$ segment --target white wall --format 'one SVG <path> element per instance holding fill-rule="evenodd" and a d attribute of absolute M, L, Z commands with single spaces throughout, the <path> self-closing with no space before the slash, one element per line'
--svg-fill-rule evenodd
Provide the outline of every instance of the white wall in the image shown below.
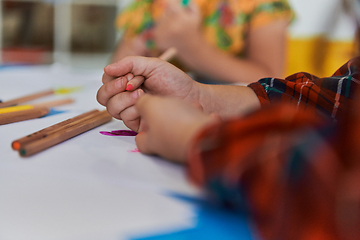
<path fill-rule="evenodd" d="M 334 40 L 347 40 L 351 41 L 353 39 L 355 32 L 355 25 L 351 18 L 345 12 L 342 6 L 342 0 L 288 0 L 296 14 L 296 18 L 290 28 L 291 37 L 313 37 L 319 35 L 323 35 Z"/>

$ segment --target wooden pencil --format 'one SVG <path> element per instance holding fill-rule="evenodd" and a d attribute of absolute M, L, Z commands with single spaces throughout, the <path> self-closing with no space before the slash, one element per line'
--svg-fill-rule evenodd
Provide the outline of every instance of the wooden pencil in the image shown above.
<path fill-rule="evenodd" d="M 68 99 L 63 99 L 46 102 L 30 105 L 19 105 L 1 108 L 0 109 L 0 114 L 6 113 L 19 111 L 36 108 L 37 107 L 47 107 L 51 108 L 52 107 L 59 106 L 72 103 L 74 102 L 74 100 L 70 98 L 66 98 Z"/>
<path fill-rule="evenodd" d="M 68 126 L 72 123 L 86 119 L 86 117 L 92 116 L 99 112 L 99 110 L 95 109 L 96 110 L 89 111 L 74 117 L 58 123 L 28 135 L 19 139 L 13 141 L 11 145 L 14 150 L 18 150 L 26 144 L 40 139 L 43 138 L 60 130 L 66 126 Z"/>
<path fill-rule="evenodd" d="M 34 107 L 33 105 L 18 105 L 16 106 L 12 106 L 8 107 L 0 108 L 0 114 L 13 112 L 26 110 L 31 109 L 35 108 Z"/>
<path fill-rule="evenodd" d="M 51 101 L 41 103 L 33 104 L 34 107 L 54 107 L 63 105 L 70 104 L 74 102 L 74 99 L 70 98 L 65 98 L 67 99 L 63 99 Z"/>
<path fill-rule="evenodd" d="M 168 49 L 159 56 L 159 58 L 165 61 L 170 61 L 177 53 L 177 52 L 176 48 L 172 47 Z"/>
<path fill-rule="evenodd" d="M 27 102 L 32 100 L 40 98 L 46 96 L 54 94 L 56 92 L 53 90 L 45 90 L 47 91 L 43 91 L 32 94 L 22 97 L 7 101 L 0 103 L 0 108 L 17 105 L 21 103 Z"/>
<path fill-rule="evenodd" d="M 85 121 L 83 121 L 70 127 L 57 132 L 39 140 L 31 142 L 23 146 L 19 151 L 20 156 L 25 157 L 30 156 L 62 142 L 80 134 L 101 125 L 106 123 L 112 120 L 112 117 L 108 114 L 106 110 L 105 110 L 98 113 L 93 117 Z"/>
<path fill-rule="evenodd" d="M 36 108 L 25 110 L 7 113 L 1 114 L 0 117 L 0 125 L 2 125 L 17 122 L 32 119 L 41 117 L 47 114 L 50 110 L 50 108 L 46 107 L 39 107 L 41 108 Z"/>

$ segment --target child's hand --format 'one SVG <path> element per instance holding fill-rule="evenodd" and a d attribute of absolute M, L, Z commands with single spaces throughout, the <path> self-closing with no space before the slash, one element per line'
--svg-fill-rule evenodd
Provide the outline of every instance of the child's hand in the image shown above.
<path fill-rule="evenodd" d="M 214 115 L 205 115 L 202 111 L 187 103 L 178 99 L 153 96 L 144 94 L 135 105 L 141 117 L 144 126 L 141 133 L 138 134 L 135 139 L 138 148 L 142 153 L 149 154 L 155 154 L 177 162 L 185 162 L 188 147 L 191 140 L 197 132 L 207 124 L 213 124 L 220 119 Z"/>
<path fill-rule="evenodd" d="M 170 1 L 167 1 L 167 5 L 161 18 L 157 20 L 153 33 L 154 40 L 156 45 L 159 49 L 164 50 L 173 47 L 177 48 L 179 51 L 183 46 L 185 47 L 193 41 L 192 39 L 198 39 L 197 36 L 201 35 L 201 14 L 199 9 L 196 4 L 191 4 L 187 7 L 181 6 L 180 1 L 178 0 L 174 0 Z"/>
<path fill-rule="evenodd" d="M 126 91 L 131 91 L 136 89 L 139 88 L 144 81 L 145 79 L 141 76 L 133 77 L 132 73 L 127 76 L 128 82 L 126 87 Z M 158 58 L 162 60 L 167 61 L 171 60 L 175 56 L 177 52 L 176 48 L 174 48 L 172 47 L 163 52 Z"/>
<path fill-rule="evenodd" d="M 199 98 L 199 83 L 195 82 L 185 73 L 171 64 L 155 58 L 136 57 L 131 56 L 109 65 L 104 69 L 103 80 L 103 84 L 98 91 L 97 96 L 98 102 L 104 106 L 106 106 L 108 111 L 113 117 L 124 121 L 125 125 L 137 132 L 142 131 L 142 125 L 140 116 L 134 106 L 137 100 L 144 92 L 158 95 L 175 97 L 183 99 L 189 102 L 197 102 Z M 140 82 L 145 81 L 140 89 L 134 87 L 132 91 L 126 91 L 127 84 L 130 79 L 134 80 L 136 79 Z"/>

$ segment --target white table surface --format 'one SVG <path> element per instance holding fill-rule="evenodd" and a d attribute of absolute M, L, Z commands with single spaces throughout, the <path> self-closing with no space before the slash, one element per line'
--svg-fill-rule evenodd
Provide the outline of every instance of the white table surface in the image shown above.
<path fill-rule="evenodd" d="M 101 84 L 102 69 L 74 69 L 55 64 L 48 66 L 24 67 L 12 67 L 0 68 L 0 99 L 4 101 L 50 88 L 71 87 L 81 86 L 81 90 L 65 95 L 55 95 L 36 100 L 41 102 L 70 97 L 75 98 L 75 103 L 55 108 L 62 113 L 42 118 L 15 123 L 0 126 L 0 240 L 55 240 L 62 239 L 87 240 L 96 239 L 109 240 L 129 239 L 135 237 L 151 235 L 158 232 L 191 228 L 196 222 L 193 205 L 172 197 L 168 193 L 174 193 L 190 196 L 200 196 L 199 190 L 188 182 L 184 167 L 170 163 L 160 158 L 147 156 L 137 152 L 132 152 L 136 147 L 133 137 L 118 136 L 114 137 L 101 135 L 99 131 L 127 129 L 121 121 L 114 119 L 110 122 L 28 158 L 21 158 L 16 151 L 12 150 L 10 144 L 14 140 L 41 129 L 93 109 L 104 109 L 96 100 L 96 93 Z"/>

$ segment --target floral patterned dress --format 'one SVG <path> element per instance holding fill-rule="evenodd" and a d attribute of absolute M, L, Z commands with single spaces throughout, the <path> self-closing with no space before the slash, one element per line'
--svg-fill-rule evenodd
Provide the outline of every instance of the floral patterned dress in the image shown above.
<path fill-rule="evenodd" d="M 286 0 L 191 0 L 199 6 L 202 16 L 202 30 L 206 40 L 212 45 L 232 55 L 241 56 L 244 54 L 247 36 L 250 28 L 254 29 L 265 25 L 279 19 L 286 19 L 290 20 L 293 16 L 290 6 Z M 156 20 L 161 16 L 167 0 L 135 0 L 122 11 L 118 16 L 115 23 L 118 30 L 124 31 L 124 37 L 129 38 L 137 36 L 141 36 L 146 43 L 147 48 L 151 50 L 157 50 L 152 37 L 151 31 L 156 24 Z M 189 0 L 179 0 L 183 6 L 188 4 Z"/>

